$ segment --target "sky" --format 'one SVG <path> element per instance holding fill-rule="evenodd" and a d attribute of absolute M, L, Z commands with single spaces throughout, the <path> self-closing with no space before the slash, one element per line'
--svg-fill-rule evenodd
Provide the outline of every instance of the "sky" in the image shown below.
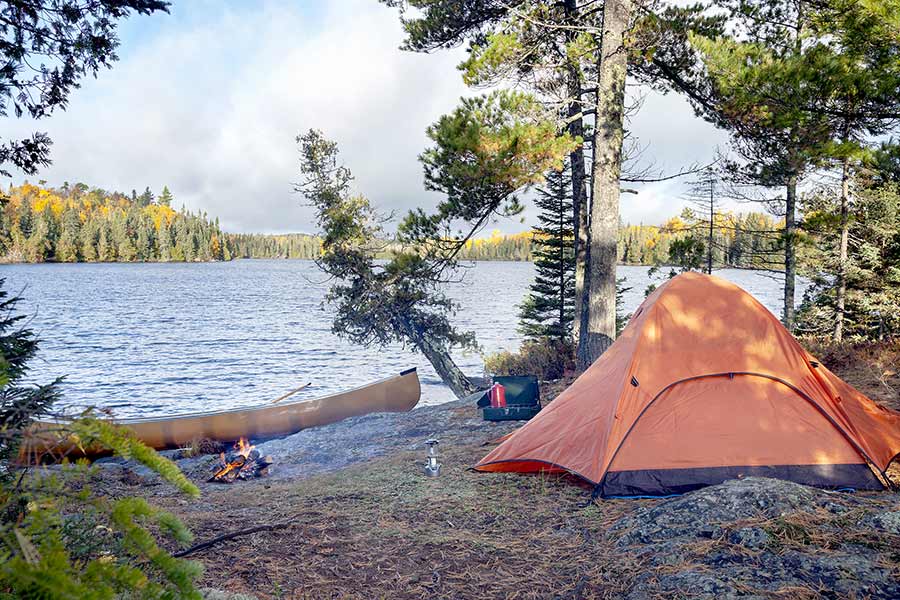
<path fill-rule="evenodd" d="M 74 92 L 67 110 L 35 123 L 23 118 L 5 123 L 7 137 L 24 136 L 35 130 L 47 132 L 54 141 L 51 167 L 28 179 L 59 186 L 65 181 L 127 192 L 148 186 L 157 193 L 167 184 L 179 205 L 218 218 L 224 230 L 234 232 L 315 232 L 312 213 L 291 185 L 299 178 L 296 135 L 314 127 L 338 142 L 344 163 L 354 172 L 356 189 L 370 198 L 382 213 L 401 213 L 413 207 L 432 207 L 440 197 L 424 190 L 418 156 L 426 145 L 425 128 L 455 107 L 461 96 L 479 93 L 465 87 L 456 68 L 464 54 L 462 48 L 426 55 L 400 51 L 403 33 L 396 11 L 373 0 L 174 0 L 171 13 L 131 18 L 120 27 L 120 61 Z M 644 105 L 628 126 L 645 149 L 642 158 L 660 172 L 674 172 L 688 165 L 708 162 L 727 137 L 695 116 L 682 97 L 646 92 Z M 633 186 L 639 193 L 622 195 L 621 216 L 628 223 L 659 224 L 686 206 L 682 181 L 669 181 Z M 504 232 L 522 231 L 536 222 L 534 209 L 528 207 L 522 217 L 489 225 Z M 26 178 L 14 175 L 13 184 Z"/>

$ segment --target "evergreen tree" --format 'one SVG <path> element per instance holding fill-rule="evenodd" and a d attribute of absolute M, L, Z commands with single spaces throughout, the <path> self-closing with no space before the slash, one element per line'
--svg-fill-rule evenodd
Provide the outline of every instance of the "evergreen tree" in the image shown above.
<path fill-rule="evenodd" d="M 52 238 L 52 223 L 46 211 L 42 211 L 35 214 L 31 234 L 27 239 L 25 256 L 27 261 L 39 263 L 45 261 L 50 254 L 53 247 Z"/>
<path fill-rule="evenodd" d="M 785 283 L 784 287 L 783 322 L 791 330 L 794 323 L 795 288 L 799 231 L 797 221 L 798 191 L 803 179 L 819 162 L 832 133 L 831 124 L 824 113 L 808 109 L 828 94 L 817 85 L 815 69 L 810 68 L 814 45 L 810 44 L 814 15 L 810 0 L 787 2 L 780 0 L 717 0 L 715 4 L 729 17 L 731 35 L 714 38 L 693 36 L 693 44 L 698 50 L 709 81 L 704 98 L 691 97 L 694 106 L 703 116 L 732 133 L 732 147 L 745 164 L 731 164 L 732 178 L 739 183 L 767 188 L 782 188 L 785 196 L 769 203 L 786 218 L 783 233 Z"/>
<path fill-rule="evenodd" d="M 798 329 L 803 332 L 823 337 L 832 335 L 837 312 L 842 309 L 845 336 L 852 339 L 886 339 L 900 337 L 900 234 L 900 188 L 894 183 L 860 188 L 848 208 L 847 218 L 849 243 L 845 257 L 840 257 L 840 246 L 837 242 L 841 236 L 843 219 L 835 215 L 834 207 L 841 200 L 830 190 L 823 190 L 808 199 L 807 218 L 817 237 L 816 253 L 811 257 L 816 267 L 816 273 L 799 312 Z M 844 307 L 839 309 L 834 281 L 839 268 L 845 271 Z"/>
<path fill-rule="evenodd" d="M 615 338 L 615 301 L 619 180 L 621 172 L 626 70 L 654 85 L 665 78 L 675 81 L 678 90 L 696 93 L 680 73 L 693 67 L 694 58 L 686 42 L 688 29 L 711 35 L 720 30 L 722 18 L 703 16 L 701 6 L 655 11 L 656 6 L 638 5 L 631 0 L 580 0 L 509 2 L 490 0 L 381 0 L 387 4 L 399 7 L 407 37 L 403 48 L 426 52 L 468 43 L 468 57 L 460 66 L 465 82 L 471 85 L 495 85 L 500 82 L 532 91 L 549 105 L 562 108 L 563 117 L 556 123 L 578 142 L 570 152 L 576 235 L 576 325 L 579 367 L 585 369 Z M 590 176 L 586 171 L 586 148 L 592 151 Z M 587 179 L 592 181 L 590 199 L 587 193 Z M 405 13 L 406 8 L 415 8 L 415 14 Z"/>
<path fill-rule="evenodd" d="M 865 169 L 861 170 L 859 175 L 864 185 L 871 187 L 876 187 L 892 183 L 900 184 L 900 140 L 891 139 L 882 142 L 879 146 L 871 151 L 865 159 Z"/>
<path fill-rule="evenodd" d="M 448 319 L 457 307 L 443 292 L 443 285 L 458 266 L 458 253 L 492 216 L 516 214 L 522 209 L 515 194 L 531 185 L 540 183 L 548 170 L 562 168 L 563 159 L 574 147 L 568 135 L 561 136 L 541 105 L 528 95 L 501 91 L 477 98 L 464 98 L 456 111 L 439 119 L 427 132 L 432 144 L 421 156 L 427 189 L 445 194 L 432 215 L 421 209 L 408 213 L 397 229 L 400 248 L 384 263 L 376 262 L 373 249 L 383 234 L 367 198 L 350 193 L 351 172 L 338 163 L 337 145 L 313 130 L 297 138 L 301 146 L 301 171 L 305 179 L 297 188 L 316 208 L 318 221 L 323 230 L 323 252 L 317 264 L 335 279 L 328 296 L 337 309 L 333 330 L 356 343 L 371 345 L 404 344 L 424 354 L 447 385 L 460 398 L 472 393 L 475 387 L 454 362 L 449 350 L 454 346 L 470 348 L 476 345 L 472 332 L 458 332 Z"/>
<path fill-rule="evenodd" d="M 45 385 L 35 386 L 26 384 L 30 361 L 36 356 L 39 342 L 33 332 L 25 326 L 26 315 L 16 313 L 17 306 L 21 299 L 10 295 L 3 287 L 5 279 L 0 278 L 0 482 L 9 483 L 11 476 L 9 461 L 16 457 L 18 440 L 12 436 L 12 432 L 20 432 L 37 418 L 47 415 L 52 405 L 60 396 L 60 379 Z M 5 510 L 0 512 L 0 524 L 6 514 Z"/>
<path fill-rule="evenodd" d="M 55 260 L 62 262 L 77 262 L 79 259 L 79 244 L 81 224 L 77 213 L 74 208 L 70 207 L 63 213 L 61 225 L 60 236 L 55 249 Z"/>
<path fill-rule="evenodd" d="M 165 185 L 157 201 L 160 206 L 171 207 L 174 198 L 171 193 L 168 187 Z"/>
<path fill-rule="evenodd" d="M 841 186 L 837 211 L 840 216 L 840 232 L 836 242 L 838 246 L 838 267 L 835 279 L 835 295 L 836 309 L 832 337 L 839 342 L 843 334 L 843 318 L 849 266 L 850 213 L 853 196 L 851 187 L 871 145 L 870 140 L 891 131 L 900 116 L 900 62 L 896 59 L 900 50 L 900 36 L 894 25 L 884 15 L 900 15 L 900 0 L 874 0 L 870 2 L 854 2 L 847 0 L 831 0 L 817 4 L 813 29 L 819 41 L 816 54 L 809 52 L 817 84 L 827 92 L 823 101 L 811 106 L 809 110 L 827 114 L 832 122 L 835 137 L 826 152 L 827 158 L 839 169 Z"/>
<path fill-rule="evenodd" d="M 173 255 L 172 242 L 172 236 L 170 228 L 163 219 L 157 232 L 159 248 L 159 260 L 163 262 L 167 262 L 178 259 Z M 183 253 L 181 253 L 182 258 L 183 260 Z"/>
<path fill-rule="evenodd" d="M 135 244 L 137 260 L 144 262 L 156 260 L 158 256 L 155 249 L 155 243 L 153 225 L 151 220 L 145 216 L 139 218 L 137 229 L 137 235 Z"/>
<path fill-rule="evenodd" d="M 187 219 L 180 219 L 176 222 L 175 233 L 175 247 L 176 251 L 172 256 L 177 260 L 179 259 L 186 262 L 193 262 L 196 258 L 196 241 Z"/>
<path fill-rule="evenodd" d="M 59 190 L 27 184 L 10 187 L 9 202 L 0 205 L 0 243 L 4 246 L 1 260 L 36 262 L 52 258 L 67 261 L 115 261 L 186 260 L 214 260 L 232 253 L 224 250 L 230 240 L 206 214 L 195 215 L 184 211 L 177 213 L 167 206 L 152 203 L 145 205 L 139 196 L 136 201 L 125 194 L 89 188 L 79 183 L 66 195 Z M 314 258 L 315 254 L 310 250 L 304 257 Z M 173 230 L 182 237 L 173 241 Z M 214 252 L 214 236 L 219 246 Z"/>
<path fill-rule="evenodd" d="M 107 219 L 103 219 L 98 222 L 97 250 L 96 251 L 98 262 L 111 262 L 115 260 L 115 253 L 114 244 L 111 238 L 110 226 Z"/>
<path fill-rule="evenodd" d="M 605 0 L 603 7 L 603 22 L 598 55 L 596 103 L 594 107 L 595 123 L 592 147 L 590 231 L 588 253 L 586 319 L 579 338 L 576 357 L 579 370 L 585 370 L 599 358 L 612 344 L 616 336 L 616 277 L 620 187 L 624 134 L 625 90 L 630 42 L 629 35 L 635 8 L 634 0 Z"/>
<path fill-rule="evenodd" d="M 79 239 L 79 243 L 81 250 L 80 254 L 85 262 L 94 262 L 98 260 L 97 248 L 98 248 L 99 231 L 98 229 L 99 221 L 89 221 L 82 227 Z"/>
<path fill-rule="evenodd" d="M 700 172 L 688 185 L 687 198 L 699 210 L 700 219 L 694 219 L 695 224 L 693 228 L 692 236 L 704 247 L 706 256 L 705 265 L 705 270 L 707 274 L 712 274 L 715 252 L 717 247 L 716 232 L 716 222 L 720 215 L 720 204 L 721 184 L 719 175 L 714 166 L 710 166 Z"/>
<path fill-rule="evenodd" d="M 131 262 L 135 260 L 137 256 L 136 248 L 133 242 L 133 235 L 130 229 L 128 215 L 123 211 L 116 211 L 112 216 L 110 224 L 110 232 L 112 244 L 115 249 L 115 254 L 118 260 L 122 262 Z"/>
<path fill-rule="evenodd" d="M 541 212 L 538 217 L 540 225 L 534 229 L 534 259 L 536 275 L 520 311 L 520 330 L 526 338 L 534 340 L 549 339 L 567 344 L 572 343 L 575 300 L 574 271 L 575 267 L 574 246 L 574 220 L 572 208 L 572 192 L 569 163 L 562 172 L 551 171 L 546 174 L 546 183 L 538 188 L 535 203 Z"/>
<path fill-rule="evenodd" d="M 154 199 L 154 195 L 148 185 L 145 190 L 138 198 L 138 204 L 143 207 L 149 206 L 153 203 Z"/>

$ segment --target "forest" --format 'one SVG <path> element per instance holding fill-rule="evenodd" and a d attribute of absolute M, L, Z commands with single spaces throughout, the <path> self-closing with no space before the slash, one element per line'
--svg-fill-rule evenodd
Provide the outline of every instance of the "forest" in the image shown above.
<path fill-rule="evenodd" d="M 52 188 L 27 183 L 9 189 L 0 211 L 0 250 L 3 262 L 119 262 L 174 261 L 179 262 L 229 260 L 233 257 L 217 221 L 209 219 L 205 213 L 196 214 L 172 208 L 174 198 L 166 186 L 157 198 L 147 187 L 141 195 L 132 190 L 130 195 L 93 188 L 81 183 Z"/>
<path fill-rule="evenodd" d="M 157 195 L 148 187 L 141 193 L 110 192 L 81 183 L 56 187 L 26 183 L 9 188 L 0 211 L 0 261 L 8 263 L 73 262 L 181 262 L 230 260 L 239 258 L 282 259 L 316 259 L 321 252 L 321 238 L 305 233 L 277 234 L 229 233 L 221 230 L 217 220 L 205 214 L 173 209 L 174 197 L 167 186 Z M 765 268 L 772 266 L 761 251 L 763 247 L 777 253 L 780 223 L 765 213 L 736 213 L 724 211 L 717 215 L 715 226 L 716 265 L 720 267 Z M 655 266 L 670 263 L 669 251 L 673 241 L 690 236 L 702 220 L 690 209 L 660 225 L 621 225 L 619 232 L 619 259 L 622 264 Z M 472 237 L 461 247 L 458 255 L 461 260 L 486 261 L 493 260 L 532 261 L 542 234 L 536 230 L 506 235 L 495 229 L 488 234 Z M 389 244 L 381 253 L 385 258 L 392 249 Z"/>

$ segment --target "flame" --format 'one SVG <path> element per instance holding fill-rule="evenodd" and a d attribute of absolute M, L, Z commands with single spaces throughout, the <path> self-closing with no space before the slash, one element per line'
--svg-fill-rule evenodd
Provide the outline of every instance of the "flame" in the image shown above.
<path fill-rule="evenodd" d="M 213 479 L 217 480 L 225 478 L 230 472 L 243 468 L 249 455 L 253 451 L 254 447 L 245 437 L 241 437 L 234 445 L 234 450 L 240 458 L 231 461 L 227 461 L 225 452 L 220 453 L 221 468 L 213 475 Z"/>
<path fill-rule="evenodd" d="M 235 445 L 235 448 L 242 457 L 247 458 L 254 447 L 252 444 L 250 444 L 248 439 L 242 436 Z"/>

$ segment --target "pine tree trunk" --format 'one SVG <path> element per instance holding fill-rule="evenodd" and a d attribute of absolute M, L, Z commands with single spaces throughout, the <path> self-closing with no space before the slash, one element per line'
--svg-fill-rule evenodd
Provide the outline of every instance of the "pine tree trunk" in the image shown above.
<path fill-rule="evenodd" d="M 408 335 L 418 350 L 422 352 L 432 365 L 444 384 L 448 386 L 457 398 L 464 398 L 475 392 L 476 388 L 455 363 L 445 348 L 433 343 L 426 334 L 412 324 L 407 322 L 406 326 Z"/>
<path fill-rule="evenodd" d="M 575 298 L 573 328 L 574 339 L 579 341 L 581 331 L 586 327 L 587 319 L 587 297 L 586 278 L 589 237 L 588 211 L 589 207 L 585 182 L 585 159 L 583 146 L 580 146 L 570 154 L 570 160 L 573 196 L 575 280 Z M 574 136 L 583 136 L 583 122 L 580 117 L 569 125 L 569 133 Z M 569 113 L 582 111 L 580 105 L 570 105 Z M 576 81 L 578 85 L 580 90 L 580 81 Z"/>
<path fill-rule="evenodd" d="M 707 268 L 707 274 L 712 274 L 713 264 L 713 253 L 714 231 L 714 189 L 712 185 L 710 187 L 710 206 L 708 239 Z"/>
<path fill-rule="evenodd" d="M 849 227 L 849 176 L 850 172 L 849 157 L 843 160 L 842 171 L 840 209 L 840 233 L 838 267 L 836 286 L 835 319 L 833 337 L 836 342 L 842 342 L 846 297 Z"/>
<path fill-rule="evenodd" d="M 585 155 L 583 144 L 570 153 L 571 180 L 573 195 L 575 279 L 575 295 L 573 329 L 573 337 L 576 343 L 580 337 L 580 333 L 587 325 L 587 292 L 585 284 L 588 246 L 588 201 L 586 187 Z M 569 64 L 567 68 L 567 92 L 569 96 L 568 113 L 569 122 L 568 131 L 573 138 L 584 136 L 583 117 L 577 116 L 582 112 L 581 97 L 582 80 L 576 65 Z M 577 0 L 565 0 L 564 6 L 568 22 L 574 22 L 577 15 Z M 567 37 L 571 41 L 575 34 L 573 30 Z"/>
<path fill-rule="evenodd" d="M 604 6 L 603 35 L 599 57 L 599 75 L 593 150 L 590 243 L 587 283 L 590 291 L 587 327 L 579 340 L 577 357 L 579 368 L 584 369 L 594 362 L 614 341 L 616 329 L 616 275 L 621 159 L 624 130 L 624 99 L 627 65 L 627 56 L 624 48 L 625 34 L 630 23 L 633 7 L 633 0 L 608 0 Z"/>
<path fill-rule="evenodd" d="M 785 270 L 783 322 L 788 331 L 793 332 L 795 321 L 795 296 L 796 262 L 795 246 L 796 238 L 796 212 L 797 190 L 799 176 L 795 173 L 788 177 L 786 187 L 785 236 L 785 255 L 784 262 Z M 802 53 L 803 27 L 805 8 L 803 0 L 798 0 L 797 5 L 796 30 L 794 45 L 794 55 L 799 57 Z M 796 131 L 792 130 L 790 138 L 793 142 L 797 137 Z M 791 165 L 796 165 L 792 160 Z"/>
<path fill-rule="evenodd" d="M 567 297 L 566 282 L 567 266 L 565 237 L 563 233 L 566 228 L 566 189 L 561 184 L 557 193 L 559 219 L 558 224 L 560 235 L 558 242 L 558 259 L 559 278 L 558 317 L 560 326 L 559 333 L 559 339 L 564 343 L 568 338 L 566 324 L 566 305 Z"/>
<path fill-rule="evenodd" d="M 796 212 L 797 176 L 793 175 L 788 178 L 786 192 L 785 235 L 785 256 L 784 260 L 785 274 L 784 290 L 783 323 L 789 331 L 793 331 L 795 319 L 795 293 L 796 263 L 795 248 L 796 226 L 795 218 Z"/>

